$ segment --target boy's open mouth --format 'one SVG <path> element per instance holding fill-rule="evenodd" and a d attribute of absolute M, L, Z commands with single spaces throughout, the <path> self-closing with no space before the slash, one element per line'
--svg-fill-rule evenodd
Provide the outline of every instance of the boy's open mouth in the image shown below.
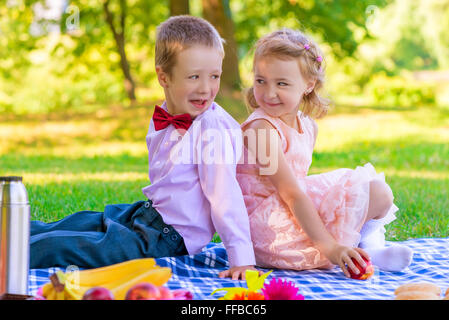
<path fill-rule="evenodd" d="M 207 100 L 199 99 L 195 100 L 190 100 L 190 103 L 194 106 L 199 109 L 201 109 L 205 107 L 207 103 Z"/>

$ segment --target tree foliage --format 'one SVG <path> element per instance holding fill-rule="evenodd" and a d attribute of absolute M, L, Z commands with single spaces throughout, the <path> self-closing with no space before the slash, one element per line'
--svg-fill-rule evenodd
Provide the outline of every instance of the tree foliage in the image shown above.
<path fill-rule="evenodd" d="M 150 99 L 161 90 L 157 85 L 154 67 L 154 51 L 156 26 L 173 14 L 179 14 L 191 11 L 210 19 L 227 39 L 230 62 L 225 67 L 226 73 L 233 76 L 223 78 L 223 83 L 235 88 L 239 81 L 243 70 L 237 68 L 240 62 L 251 54 L 251 49 L 256 40 L 265 33 L 284 27 L 298 28 L 310 34 L 327 48 L 334 67 L 330 68 L 332 78 L 339 79 L 344 75 L 362 83 L 369 81 L 372 72 L 384 70 L 392 77 L 404 69 L 411 70 L 449 68 L 449 3 L 444 0 L 362 0 L 358 1 L 340 0 L 281 0 L 277 1 L 259 0 L 215 0 L 210 2 L 202 0 L 146 0 L 68 0 L 59 19 L 43 19 L 37 22 L 35 12 L 36 4 L 44 7 L 48 0 L 9 0 L 0 4 L 0 110 L 52 110 L 60 108 L 71 108 L 88 104 L 132 101 L 132 94 L 126 84 L 135 84 L 135 96 L 140 100 Z M 52 32 L 55 22 L 59 24 L 60 32 Z M 205 5 L 216 4 L 212 9 L 221 11 L 213 13 Z M 109 21 L 104 5 L 108 3 Z M 380 15 L 373 20 L 372 12 Z"/>
<path fill-rule="evenodd" d="M 369 5 L 385 6 L 386 1 L 382 0 L 369 1 L 365 0 L 357 1 L 328 1 L 309 0 L 305 1 L 293 0 L 272 2 L 269 6 L 266 0 L 249 0 L 242 2 L 235 2 L 235 19 L 238 31 L 236 36 L 242 52 L 248 51 L 257 38 L 274 29 L 284 27 L 297 28 L 320 37 L 322 41 L 331 45 L 336 56 L 341 57 L 348 55 L 352 55 L 361 39 L 356 39 L 354 33 L 356 27 L 364 30 L 364 37 L 369 37 L 366 26 L 366 10 Z"/>

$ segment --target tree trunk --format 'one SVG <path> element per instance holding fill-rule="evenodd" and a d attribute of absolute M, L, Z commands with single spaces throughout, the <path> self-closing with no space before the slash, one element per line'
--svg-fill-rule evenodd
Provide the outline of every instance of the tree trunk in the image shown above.
<path fill-rule="evenodd" d="M 111 29 L 116 43 L 117 50 L 120 56 L 120 66 L 125 78 L 124 83 L 125 89 L 130 100 L 132 105 L 136 101 L 135 90 L 135 83 L 131 74 L 130 69 L 129 63 L 126 55 L 125 46 L 125 23 L 127 11 L 127 7 L 126 0 L 120 0 L 120 30 L 117 29 L 114 23 L 114 15 L 111 11 L 109 7 L 109 0 L 106 0 L 103 4 L 104 11 L 106 16 L 106 21 Z"/>
<path fill-rule="evenodd" d="M 189 6 L 189 0 L 170 0 L 170 16 L 183 15 L 188 14 L 190 13 Z"/>
<path fill-rule="evenodd" d="M 223 63 L 223 71 L 221 85 L 222 83 L 222 90 L 226 93 L 231 93 L 235 90 L 240 90 L 240 81 L 238 53 L 238 47 L 234 35 L 234 23 L 232 19 L 231 11 L 229 5 L 229 0 L 202 0 L 203 13 L 203 17 L 212 24 L 226 41 L 225 47 L 225 57 Z"/>

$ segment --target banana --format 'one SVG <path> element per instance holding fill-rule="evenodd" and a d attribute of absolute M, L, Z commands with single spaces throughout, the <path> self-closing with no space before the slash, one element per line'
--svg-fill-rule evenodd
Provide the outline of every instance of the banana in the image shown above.
<path fill-rule="evenodd" d="M 64 290 L 65 294 L 65 300 L 82 300 L 82 299 L 84 292 L 88 290 L 88 289 L 77 290 L 73 290 L 70 286 L 66 286 Z M 82 291 L 83 290 L 85 291 Z"/>
<path fill-rule="evenodd" d="M 65 300 L 65 290 L 61 291 L 57 291 L 56 294 L 56 300 Z"/>
<path fill-rule="evenodd" d="M 77 285 L 69 282 L 65 281 L 65 289 L 69 294 L 69 295 L 75 299 L 81 299 L 85 292 L 91 288 L 97 286 L 103 287 L 111 291 L 115 288 L 123 284 L 133 280 L 134 278 L 138 277 L 142 274 L 151 271 L 155 279 L 159 278 L 158 276 L 160 272 L 166 273 L 166 271 L 161 271 L 161 267 L 156 269 L 145 270 L 138 273 L 137 272 L 128 274 L 118 274 L 122 277 L 116 278 L 112 278 L 108 281 L 99 283 L 93 286 L 87 286 L 83 283 Z M 168 268 L 170 272 L 172 271 Z"/>
<path fill-rule="evenodd" d="M 56 274 L 51 276 L 51 282 L 44 284 L 42 289 L 44 297 L 49 300 L 81 300 L 85 292 L 90 288 L 99 286 L 110 290 L 114 295 L 115 299 L 124 299 L 127 291 L 133 285 L 144 281 L 153 283 L 155 285 L 161 285 L 168 281 L 171 276 L 171 269 L 166 267 L 162 268 L 157 266 L 153 258 L 145 258 L 126 261 L 121 263 L 100 268 L 65 273 L 57 270 Z"/>
<path fill-rule="evenodd" d="M 170 279 L 171 275 L 171 269 L 167 267 L 163 267 L 155 270 L 150 270 L 141 274 L 118 286 L 110 289 L 116 300 L 124 300 L 127 292 L 131 287 L 138 283 L 143 282 L 149 282 L 157 286 L 160 286 L 165 283 Z"/>
<path fill-rule="evenodd" d="M 47 296 L 46 297 L 47 300 L 56 300 L 56 291 L 53 289 L 49 291 Z"/>
<path fill-rule="evenodd" d="M 53 289 L 53 287 L 51 283 L 52 282 L 49 282 L 45 284 L 42 289 L 42 293 L 43 297 L 47 297 Z"/>
<path fill-rule="evenodd" d="M 145 270 L 159 268 L 156 263 L 154 258 L 145 258 L 141 259 L 135 259 L 104 267 L 70 272 L 66 273 L 67 277 L 66 281 L 76 285 L 76 282 L 83 286 L 90 287 L 101 286 L 110 281 L 121 277 L 122 275 L 135 273 Z"/>

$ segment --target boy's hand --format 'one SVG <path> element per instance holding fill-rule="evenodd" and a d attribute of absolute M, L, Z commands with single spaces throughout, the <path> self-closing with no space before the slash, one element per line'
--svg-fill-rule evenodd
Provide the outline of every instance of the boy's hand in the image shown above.
<path fill-rule="evenodd" d="M 241 280 L 245 280 L 246 278 L 245 274 L 247 270 L 251 270 L 258 271 L 260 276 L 264 273 L 263 272 L 254 268 L 254 266 L 249 265 L 247 266 L 241 266 L 231 267 L 230 269 L 223 271 L 219 273 L 219 277 L 222 278 L 229 277 L 233 279 L 231 280 L 239 280 L 241 277 Z"/>

